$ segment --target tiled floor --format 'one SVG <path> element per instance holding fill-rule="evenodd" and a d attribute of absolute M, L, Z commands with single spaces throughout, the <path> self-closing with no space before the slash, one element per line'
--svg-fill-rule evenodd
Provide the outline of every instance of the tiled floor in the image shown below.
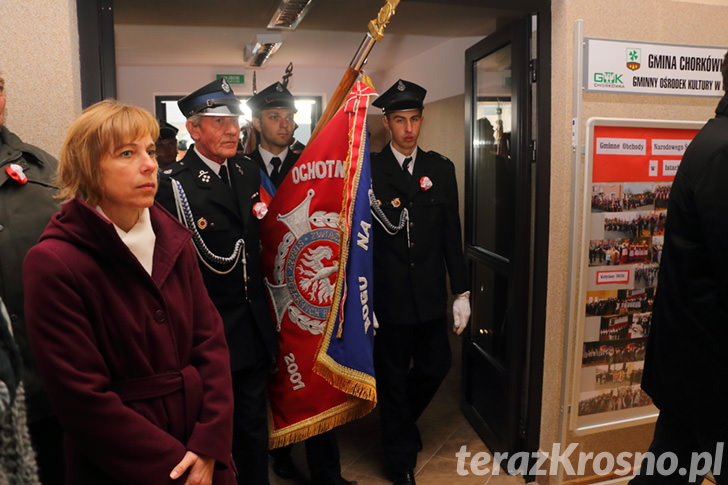
<path fill-rule="evenodd" d="M 460 362 L 459 338 L 453 336 L 450 341 L 453 352 L 453 367 L 435 398 L 418 422 L 423 442 L 423 450 L 419 453 L 415 479 L 418 485 L 448 485 L 454 483 L 466 485 L 526 485 L 521 476 L 510 476 L 501 470 L 494 474 L 489 466 L 484 468 L 488 470 L 487 474 L 480 476 L 458 474 L 458 463 L 455 454 L 464 444 L 472 454 L 489 451 L 459 410 Z M 347 424 L 337 429 L 337 433 L 341 454 L 342 475 L 349 480 L 355 480 L 361 485 L 387 485 L 392 483 L 387 478 L 381 464 L 379 438 L 379 417 L 376 408 L 371 414 L 359 420 Z M 300 470 L 305 473 L 306 469 L 303 445 L 299 444 L 293 447 L 293 457 Z M 306 483 L 281 479 L 270 471 L 270 485 L 293 485 Z M 702 485 L 714 485 L 710 481 L 705 480 Z M 470 471 L 470 463 L 465 463 L 465 469 Z"/>
<path fill-rule="evenodd" d="M 501 471 L 494 476 L 490 471 L 485 476 L 458 475 L 456 453 L 463 444 L 472 454 L 488 450 L 465 419 L 459 409 L 460 358 L 459 339 L 453 337 L 450 344 L 453 349 L 453 366 L 448 376 L 431 404 L 420 419 L 419 426 L 423 442 L 423 449 L 419 454 L 415 476 L 418 485 L 443 485 L 456 482 L 460 484 L 516 485 L 525 483 L 521 477 L 509 476 Z M 341 452 L 342 475 L 349 480 L 356 480 L 361 485 L 383 485 L 391 483 L 387 478 L 382 467 L 380 456 L 378 410 L 361 419 L 338 428 L 337 435 Z M 295 445 L 293 453 L 294 460 L 302 471 L 306 469 L 303 445 Z M 271 471 L 271 485 L 292 485 L 297 482 L 279 478 Z"/>

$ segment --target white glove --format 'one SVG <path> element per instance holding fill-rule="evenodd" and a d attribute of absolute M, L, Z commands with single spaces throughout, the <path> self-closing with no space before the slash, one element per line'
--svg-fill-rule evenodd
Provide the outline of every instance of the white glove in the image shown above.
<path fill-rule="evenodd" d="M 469 301 L 470 291 L 466 291 L 458 296 L 454 301 L 452 310 L 453 314 L 454 325 L 453 330 L 456 334 L 460 335 L 466 327 L 471 313 L 470 303 Z"/>

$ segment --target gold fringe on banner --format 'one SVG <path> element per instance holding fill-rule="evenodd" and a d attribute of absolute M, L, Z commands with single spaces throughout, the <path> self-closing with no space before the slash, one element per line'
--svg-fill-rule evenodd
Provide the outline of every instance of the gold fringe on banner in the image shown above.
<path fill-rule="evenodd" d="M 363 417 L 373 409 L 373 405 L 366 401 L 353 397 L 349 397 L 347 402 L 333 408 L 329 409 L 318 415 L 302 421 L 288 427 L 277 430 L 272 430 L 272 426 L 268 426 L 271 430 L 269 437 L 269 448 L 273 449 L 303 441 L 309 438 L 320 434 L 359 418 Z M 269 423 L 271 419 L 269 411 Z"/>

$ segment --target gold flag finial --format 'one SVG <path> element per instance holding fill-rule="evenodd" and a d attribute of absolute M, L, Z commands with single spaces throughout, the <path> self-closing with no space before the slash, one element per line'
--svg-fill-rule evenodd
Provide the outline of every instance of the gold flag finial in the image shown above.
<path fill-rule="evenodd" d="M 385 5 L 380 9 L 376 19 L 371 20 L 368 25 L 369 31 L 374 39 L 377 41 L 381 41 L 383 37 L 383 31 L 390 19 L 395 14 L 395 10 L 400 0 L 387 0 Z"/>

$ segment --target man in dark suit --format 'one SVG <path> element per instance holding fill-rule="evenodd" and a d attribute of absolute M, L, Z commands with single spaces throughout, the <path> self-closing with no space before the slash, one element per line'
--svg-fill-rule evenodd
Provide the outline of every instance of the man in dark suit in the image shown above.
<path fill-rule="evenodd" d="M 395 484 L 415 484 L 414 471 L 418 452 L 422 447 L 416 421 L 432 399 L 450 367 L 451 357 L 447 334 L 447 307 L 446 269 L 452 292 L 458 295 L 453 304 L 454 332 L 461 334 L 470 315 L 469 294 L 462 245 L 456 178 L 453 163 L 438 153 L 422 151 L 417 145 L 423 114 L 425 89 L 411 82 L 400 80 L 372 103 L 384 111 L 383 124 L 391 135 L 391 143 L 371 158 L 372 184 L 379 211 L 375 207 L 374 242 L 374 307 L 378 328 L 375 338 L 374 357 L 381 422 L 384 459 Z"/>
<path fill-rule="evenodd" d="M 725 403 L 719 398 L 700 399 L 720 387 L 728 375 L 728 361 L 725 350 L 728 339 L 728 273 L 726 266 L 725 250 L 728 245 L 728 199 L 724 193 L 728 179 L 728 51 L 721 68 L 724 94 L 715 111 L 716 116 L 705 124 L 686 149 L 670 190 L 662 253 L 647 345 L 641 386 L 660 410 L 649 451 L 655 458 L 643 461 L 639 472 L 630 485 L 703 483 L 702 477 L 711 469 L 717 484 L 728 484 L 728 473 L 722 470 L 727 460 L 725 443 L 728 439 L 728 415 L 725 411 Z M 654 466 L 666 460 L 669 466 Z"/>
<path fill-rule="evenodd" d="M 260 171 L 254 164 L 232 158 L 236 154 L 239 132 L 238 117 L 241 113 L 239 101 L 224 78 L 210 83 L 178 101 L 179 108 L 187 118 L 187 129 L 195 142 L 183 159 L 161 173 L 157 199 L 195 233 L 194 241 L 198 251 L 200 266 L 209 295 L 222 316 L 230 354 L 235 404 L 233 446 L 233 456 L 239 473 L 238 484 L 268 484 L 267 386 L 277 352 L 277 339 L 266 299 L 262 276 L 257 203 L 259 203 Z"/>
<path fill-rule="evenodd" d="M 295 98 L 279 81 L 255 95 L 247 101 L 253 115 L 253 125 L 260 135 L 260 143 L 257 149 L 245 157 L 265 171 L 277 189 L 299 157 L 290 149 L 295 123 L 293 117 L 296 112 Z M 334 430 L 311 437 L 305 441 L 307 461 L 312 483 L 318 485 L 351 485 L 357 482 L 350 482 L 341 477 L 340 454 Z M 296 468 L 291 457 L 292 445 L 271 450 L 273 471 L 284 479 L 300 478 L 301 474 Z"/>
<path fill-rule="evenodd" d="M 276 82 L 255 95 L 247 101 L 253 115 L 253 126 L 260 135 L 260 142 L 258 147 L 246 157 L 264 170 L 275 187 L 279 186 L 299 156 L 289 149 L 292 140 L 295 124 L 293 116 L 297 111 L 295 104 L 295 98 L 280 82 Z"/>

